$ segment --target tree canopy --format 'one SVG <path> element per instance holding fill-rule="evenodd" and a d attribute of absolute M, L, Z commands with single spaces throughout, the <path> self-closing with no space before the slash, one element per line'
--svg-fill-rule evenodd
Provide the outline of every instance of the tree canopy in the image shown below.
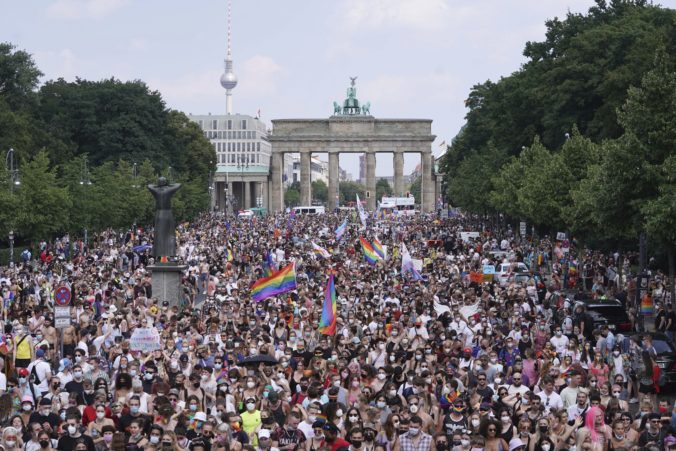
<path fill-rule="evenodd" d="M 15 155 L 21 178 L 21 185 L 12 192 L 0 190 L 0 216 L 3 229 L 13 228 L 19 239 L 33 240 L 46 239 L 60 233 L 81 231 L 86 228 L 95 231 L 110 227 L 129 227 L 132 223 L 148 224 L 152 219 L 152 197 L 144 187 L 171 168 L 175 181 L 181 182 L 183 187 L 174 199 L 174 209 L 179 220 L 193 217 L 209 207 L 208 179 L 216 158 L 214 149 L 198 127 L 181 112 L 168 109 L 159 92 L 151 91 L 143 81 L 122 81 L 114 79 L 92 81 L 77 79 L 71 83 L 62 79 L 48 81 L 39 87 L 40 72 L 29 54 L 7 43 L 0 43 L 0 147 L 5 153 L 10 147 L 15 149 Z"/>
<path fill-rule="evenodd" d="M 673 76 L 676 65 L 676 36 L 673 32 L 676 11 L 641 0 L 599 0 L 586 14 L 568 13 L 564 19 L 547 20 L 544 41 L 525 43 L 526 63 L 517 71 L 494 82 L 490 80 L 474 86 L 468 95 L 466 123 L 447 149 L 440 165 L 447 178 L 448 194 L 452 204 L 477 213 L 502 212 L 516 219 L 525 219 L 548 230 L 564 227 L 592 239 L 633 239 L 637 233 L 647 227 L 646 208 L 656 208 L 659 193 L 669 196 L 670 189 L 654 182 L 668 178 L 665 171 L 676 140 Z"/>

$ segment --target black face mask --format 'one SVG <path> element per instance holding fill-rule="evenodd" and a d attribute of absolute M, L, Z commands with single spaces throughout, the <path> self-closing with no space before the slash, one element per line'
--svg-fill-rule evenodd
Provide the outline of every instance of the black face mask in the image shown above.
<path fill-rule="evenodd" d="M 436 451 L 446 451 L 448 448 L 448 444 L 446 443 L 438 443 L 436 444 L 435 445 Z M 458 442 L 458 444 L 456 445 L 454 441 L 454 446 L 460 446 L 462 444 Z"/>
<path fill-rule="evenodd" d="M 358 440 L 353 440 L 350 442 L 354 448 L 360 448 L 362 444 L 362 441 Z"/>
<path fill-rule="evenodd" d="M 547 433 L 549 428 L 547 427 L 549 426 L 539 426 L 538 428 L 541 433 Z"/>
<path fill-rule="evenodd" d="M 40 440 L 39 443 L 41 447 L 42 448 L 46 448 L 50 445 L 50 441 L 48 440 Z"/>

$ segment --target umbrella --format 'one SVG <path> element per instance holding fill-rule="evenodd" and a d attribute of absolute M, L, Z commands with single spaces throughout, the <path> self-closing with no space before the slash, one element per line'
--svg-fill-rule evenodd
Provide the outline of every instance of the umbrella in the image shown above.
<path fill-rule="evenodd" d="M 268 365 L 275 365 L 279 363 L 275 358 L 267 354 L 259 354 L 247 357 L 240 361 L 239 363 L 243 365 L 257 365 L 261 363 Z"/>
<path fill-rule="evenodd" d="M 141 245 L 133 247 L 133 251 L 136 252 L 143 252 L 151 248 L 152 248 L 152 246 L 147 244 L 143 244 L 145 245 Z"/>

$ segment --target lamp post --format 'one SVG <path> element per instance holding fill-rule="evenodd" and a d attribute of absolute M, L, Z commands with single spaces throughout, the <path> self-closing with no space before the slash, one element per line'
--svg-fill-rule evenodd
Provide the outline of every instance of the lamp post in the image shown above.
<path fill-rule="evenodd" d="M 209 193 L 210 203 L 210 210 L 212 210 L 215 206 L 215 197 L 214 180 L 213 161 L 210 160 L 209 169 L 208 189 Z"/>
<path fill-rule="evenodd" d="M 246 195 L 245 193 L 246 187 L 244 183 L 243 174 L 244 168 L 248 169 L 249 165 L 249 156 L 238 155 L 237 160 L 237 168 L 240 172 L 242 185 L 242 202 L 243 208 L 248 208 L 248 206 L 244 205 L 246 201 Z"/>
<path fill-rule="evenodd" d="M 6 154 L 6 170 L 8 171 L 10 184 L 10 191 L 14 193 L 15 187 L 20 185 L 19 171 L 15 159 L 15 150 L 10 147 Z"/>
<path fill-rule="evenodd" d="M 8 235 L 10 248 L 9 249 L 10 254 L 9 259 L 9 266 L 11 269 L 14 265 L 14 240 L 15 236 L 13 230 L 10 230 Z"/>
<path fill-rule="evenodd" d="M 86 191 L 86 187 L 93 185 L 90 178 L 90 174 L 88 166 L 88 161 L 86 157 L 83 162 L 80 182 L 79 182 L 81 186 L 85 187 L 85 193 Z M 85 214 L 84 235 L 84 239 L 85 249 L 87 248 L 88 242 L 88 231 L 87 226 L 88 218 L 86 212 Z"/>

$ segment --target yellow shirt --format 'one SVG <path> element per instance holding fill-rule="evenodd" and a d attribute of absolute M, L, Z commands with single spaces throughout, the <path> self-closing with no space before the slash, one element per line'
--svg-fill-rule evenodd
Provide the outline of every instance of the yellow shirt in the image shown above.
<path fill-rule="evenodd" d="M 257 436 L 254 432 L 262 422 L 261 417 L 261 412 L 258 410 L 251 412 L 245 412 L 241 414 L 242 422 L 242 428 L 249 436 L 253 446 L 257 446 Z"/>
<path fill-rule="evenodd" d="M 15 351 L 16 359 L 31 359 L 31 349 L 30 338 L 27 337 L 19 344 L 23 337 L 16 337 L 15 341 L 18 345 Z"/>

